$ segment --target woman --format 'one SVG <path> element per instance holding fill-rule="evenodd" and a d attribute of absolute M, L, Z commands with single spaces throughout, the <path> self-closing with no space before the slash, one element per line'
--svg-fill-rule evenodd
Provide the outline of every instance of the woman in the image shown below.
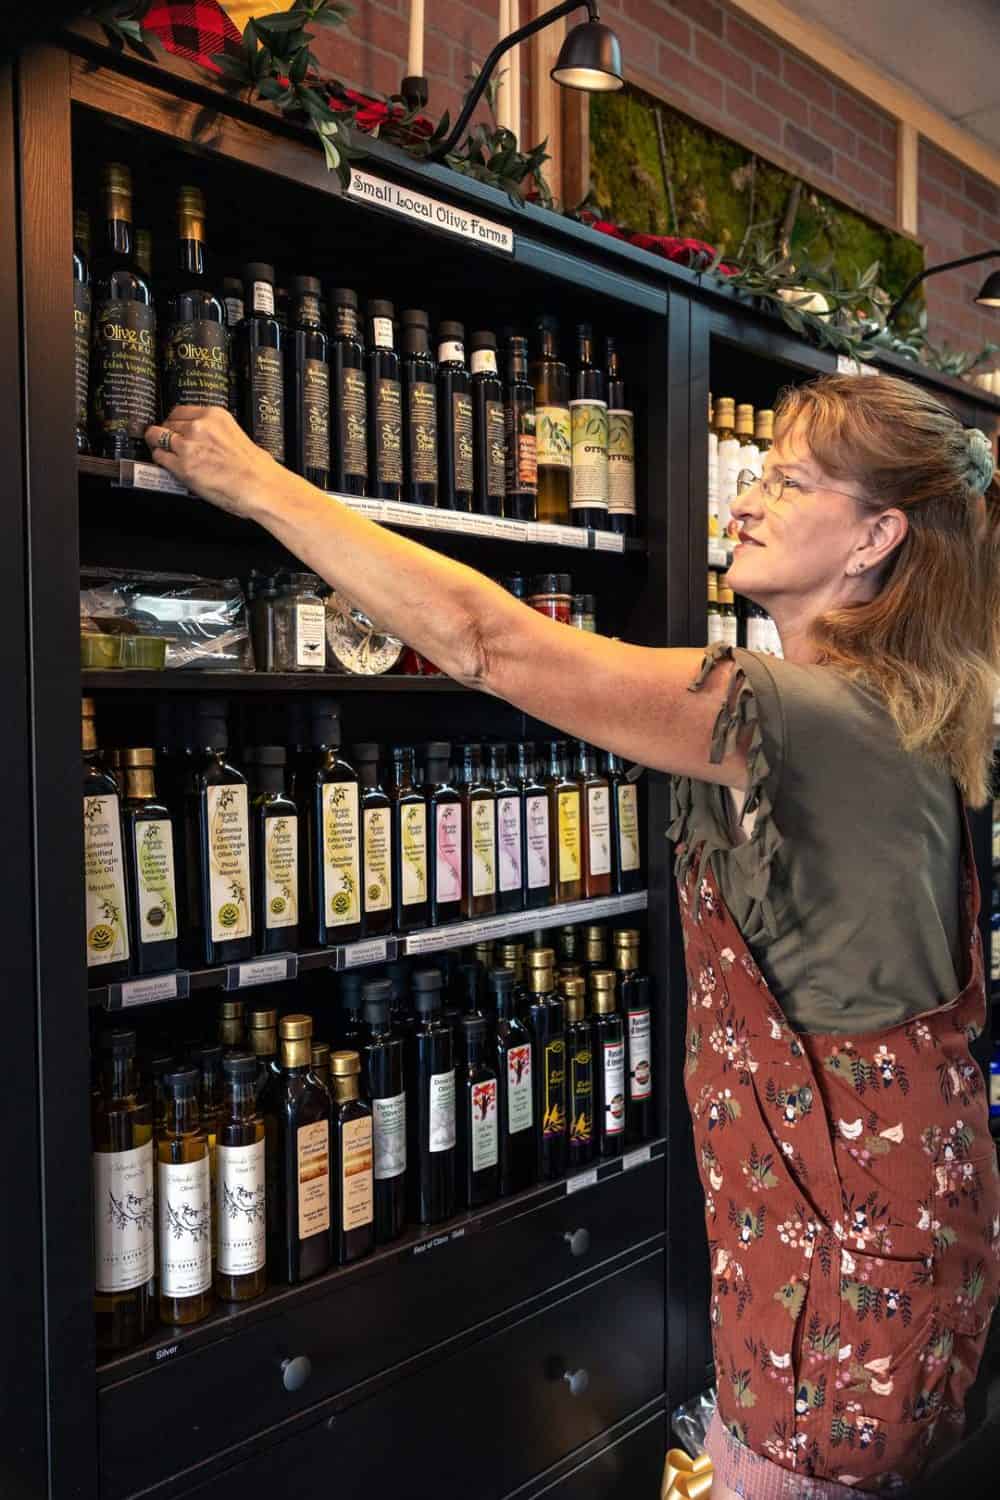
<path fill-rule="evenodd" d="M 211 502 L 263 524 L 294 554 L 454 678 L 507 700 L 554 726 L 675 777 L 672 827 L 690 980 L 686 1080 L 706 1201 L 719 1412 L 709 1439 L 720 1493 L 785 1499 L 883 1491 L 912 1478 L 961 1422 L 963 1397 L 975 1373 L 998 1286 L 1000 1200 L 982 1078 L 968 1047 L 984 1019 L 983 969 L 975 922 L 979 899 L 959 794 L 976 805 L 988 797 L 993 688 L 1000 665 L 1000 494 L 986 437 L 965 431 L 936 399 L 895 378 L 827 378 L 785 397 L 762 479 L 743 490 L 733 509 L 742 527 L 729 582 L 774 615 L 786 650 L 783 662 L 736 650 L 646 649 L 561 628 L 471 570 L 365 521 L 276 465 L 221 412 L 179 408 L 146 435 L 157 462 Z"/>

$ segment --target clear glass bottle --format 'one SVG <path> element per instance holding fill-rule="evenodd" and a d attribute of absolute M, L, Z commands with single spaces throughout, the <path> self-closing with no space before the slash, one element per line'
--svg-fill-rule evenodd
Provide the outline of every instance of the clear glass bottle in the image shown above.
<path fill-rule="evenodd" d="M 609 506 L 608 525 L 612 531 L 628 536 L 634 533 L 636 521 L 635 461 L 635 414 L 627 405 L 616 340 L 608 335 L 606 343 L 607 385 L 609 438 L 608 445 L 609 485 Z"/>
<path fill-rule="evenodd" d="M 276 596 L 273 603 L 274 641 L 274 671 L 282 672 L 324 671 L 326 662 L 325 608 L 320 591 L 322 585 L 317 575 L 309 573 L 278 574 Z"/>
<path fill-rule="evenodd" d="M 207 1043 L 190 1049 L 190 1064 L 199 1071 L 199 1109 L 201 1126 L 208 1146 L 211 1197 L 214 1206 L 216 1199 L 218 1129 L 223 1107 L 223 1084 L 222 1071 L 223 1049 L 219 1043 Z M 213 1216 L 212 1263 L 217 1257 L 217 1236 L 218 1225 Z"/>
<path fill-rule="evenodd" d="M 577 359 L 572 376 L 572 398 L 569 403 L 571 426 L 571 521 L 576 525 L 604 530 L 608 528 L 608 414 L 605 372 L 594 364 L 593 332 L 590 323 L 580 323 L 576 330 Z"/>
<path fill-rule="evenodd" d="M 256 1093 L 257 1059 L 252 1052 L 234 1051 L 223 1058 L 223 1103 L 219 1118 L 216 1151 L 216 1184 L 215 1211 L 217 1247 L 214 1290 L 221 1301 L 243 1302 L 260 1295 L 266 1289 L 266 1162 L 265 1125 L 258 1111 Z"/>
<path fill-rule="evenodd" d="M 166 1108 L 164 1127 L 157 1139 L 158 1276 L 160 1322 L 168 1325 L 187 1326 L 208 1317 L 214 1306 L 212 1267 L 212 1200 L 208 1143 L 200 1122 L 198 1070 L 190 1066 L 165 1074 L 163 1081 Z"/>
<path fill-rule="evenodd" d="M 95 1250 L 95 1303 L 97 1346 L 102 1351 L 123 1351 L 146 1339 L 154 1323 L 154 1233 L 155 1209 L 152 1110 L 149 1100 L 142 1096 L 136 1063 L 136 1032 L 120 1027 L 100 1037 L 98 1087 L 92 1099 L 92 1135 Z"/>

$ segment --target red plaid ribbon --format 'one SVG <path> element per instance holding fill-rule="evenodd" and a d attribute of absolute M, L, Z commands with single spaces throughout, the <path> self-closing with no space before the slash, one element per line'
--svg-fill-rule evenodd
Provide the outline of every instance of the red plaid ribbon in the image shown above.
<path fill-rule="evenodd" d="M 155 36 L 164 49 L 218 73 L 212 56 L 225 52 L 238 50 L 242 40 L 239 30 L 216 0 L 196 0 L 192 3 L 176 3 L 166 0 L 166 3 L 153 4 L 143 19 L 143 30 Z"/>

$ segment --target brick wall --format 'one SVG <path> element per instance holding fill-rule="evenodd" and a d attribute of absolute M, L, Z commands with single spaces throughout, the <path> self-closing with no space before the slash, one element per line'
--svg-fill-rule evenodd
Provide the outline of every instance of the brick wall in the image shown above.
<path fill-rule="evenodd" d="M 1000 246 L 1000 191 L 928 142 L 919 142 L 919 232 L 925 248 L 925 261 L 929 265 Z M 1000 267 L 1000 260 L 945 273 L 926 283 L 929 328 L 936 342 L 947 343 L 954 348 L 977 348 L 988 341 L 1000 344 L 1000 312 L 977 308 L 973 299 L 990 270 Z"/>

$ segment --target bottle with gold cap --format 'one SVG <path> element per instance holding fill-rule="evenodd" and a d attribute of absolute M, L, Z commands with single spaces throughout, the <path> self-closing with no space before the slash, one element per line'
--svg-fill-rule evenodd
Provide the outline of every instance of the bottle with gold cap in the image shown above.
<path fill-rule="evenodd" d="M 178 404 L 228 408 L 230 396 L 229 365 L 229 336 L 225 307 L 220 294 L 207 275 L 205 256 L 205 202 L 201 190 L 190 185 L 179 187 L 177 199 L 178 251 L 173 289 L 166 305 L 161 350 L 164 414 Z"/>
<path fill-rule="evenodd" d="M 511 969 L 497 968 L 489 973 L 488 980 L 492 1009 L 496 1017 L 496 1038 L 495 1061 L 498 1086 L 499 1196 L 507 1196 L 534 1184 L 537 1167 L 537 1152 L 534 1129 L 533 1047 L 530 1032 L 517 1015 L 514 998 L 515 982 Z"/>
<path fill-rule="evenodd" d="M 484 972 L 488 973 L 494 966 L 495 951 L 497 946 L 493 940 L 484 940 L 473 945 L 473 953 L 476 960 L 482 965 Z M 504 948 L 518 948 L 518 944 L 506 944 Z"/>
<path fill-rule="evenodd" d="M 607 930 L 603 924 L 588 924 L 583 927 L 583 959 L 586 966 L 585 972 L 588 977 L 594 970 L 608 968 L 608 937 Z"/>
<path fill-rule="evenodd" d="M 330 1143 L 331 1097 L 311 1069 L 313 1021 L 308 1015 L 294 1014 L 283 1017 L 279 1025 L 280 1048 L 277 1068 L 262 1100 L 267 1128 L 269 1201 L 273 1206 L 268 1215 L 268 1259 L 272 1279 L 292 1285 L 327 1270 L 332 1261 L 332 1236 Z"/>
<path fill-rule="evenodd" d="M 716 400 L 714 410 L 717 445 L 718 524 L 720 541 L 725 541 L 731 520 L 730 505 L 736 494 L 736 486 L 739 469 L 740 442 L 735 433 L 735 400 L 730 397 L 720 397 Z"/>
<path fill-rule="evenodd" d="M 333 1107 L 331 1126 L 333 1173 L 335 1197 L 333 1240 L 335 1261 L 342 1266 L 372 1252 L 375 1243 L 373 1161 L 373 1127 L 371 1106 L 360 1098 L 361 1061 L 357 1051 L 344 1050 L 333 1052 L 330 1061 Z"/>
<path fill-rule="evenodd" d="M 160 1322 L 169 1325 L 190 1325 L 209 1315 L 214 1305 L 212 1267 L 213 1213 L 208 1143 L 201 1125 L 199 1102 L 199 1073 L 195 1067 L 184 1067 L 165 1074 L 163 1081 L 166 1109 L 164 1126 L 157 1138 L 158 1282 Z"/>
<path fill-rule="evenodd" d="M 244 1012 L 244 1002 L 239 1000 L 227 1000 L 220 1002 L 218 1016 L 218 1040 L 225 1049 L 244 1050 L 247 1041 L 245 1033 Z"/>
<path fill-rule="evenodd" d="M 653 1089 L 651 980 L 639 968 L 639 932 L 634 929 L 619 929 L 614 932 L 614 965 L 617 977 L 618 1007 L 623 1019 L 626 1042 L 626 1077 L 627 1081 L 626 1132 L 629 1143 L 637 1143 L 651 1138 L 656 1134 Z"/>
<path fill-rule="evenodd" d="M 157 798 L 155 784 L 155 754 L 151 748 L 123 750 L 120 756 L 125 789 L 122 810 L 126 880 L 133 945 L 132 965 L 134 973 L 145 974 L 175 970 L 178 959 L 178 912 L 175 876 L 173 819 L 168 808 Z"/>
<path fill-rule="evenodd" d="M 732 589 L 720 584 L 719 592 L 720 638 L 726 644 L 735 648 L 738 643 L 738 621 L 735 606 L 734 594 Z"/>
<path fill-rule="evenodd" d="M 311 1048 L 311 1065 L 313 1074 L 330 1090 L 331 1084 L 331 1073 L 330 1068 L 331 1048 L 329 1043 L 313 1040 Z"/>
<path fill-rule="evenodd" d="M 719 597 L 718 574 L 713 570 L 709 570 L 707 577 L 707 642 L 710 646 L 724 639 L 722 616 L 719 603 Z"/>
<path fill-rule="evenodd" d="M 102 766 L 97 746 L 93 699 L 83 698 L 82 706 L 83 809 L 87 980 L 94 985 L 105 984 L 125 977 L 129 971 L 130 943 L 119 789 L 114 777 Z"/>
<path fill-rule="evenodd" d="M 537 1176 L 539 1181 L 554 1181 L 565 1174 L 567 1155 L 566 1051 L 563 1001 L 555 985 L 555 954 L 551 948 L 531 949 L 526 954 L 529 1028 L 532 1038 L 535 1067 L 534 1106 L 537 1149 Z"/>
<path fill-rule="evenodd" d="M 593 1052 L 590 1026 L 586 1012 L 586 979 L 571 977 L 559 982 L 564 997 L 567 1076 L 568 1164 L 570 1171 L 585 1166 L 592 1160 L 594 1152 L 594 1125 Z"/>
<path fill-rule="evenodd" d="M 131 171 L 123 163 L 107 163 L 102 172 L 102 189 L 106 207 L 105 245 L 96 259 L 92 291 L 92 334 L 90 384 L 91 450 L 104 458 L 149 460 L 149 452 L 144 440 L 145 429 L 157 419 L 156 313 L 150 283 L 137 264 L 134 252 Z"/>
<path fill-rule="evenodd" d="M 264 1090 L 276 1072 L 278 1047 L 277 1034 L 277 1013 L 275 1009 L 266 1008 L 251 1010 L 247 1026 L 249 1046 L 257 1059 L 256 1096 L 262 1102 Z"/>
<path fill-rule="evenodd" d="M 774 410 L 769 409 L 758 409 L 755 414 L 754 429 L 754 439 L 759 455 L 763 456 L 773 445 Z M 763 466 L 761 462 L 761 470 Z"/>
<path fill-rule="evenodd" d="M 217 1295 L 222 1301 L 244 1302 L 259 1295 L 266 1289 L 266 1154 L 264 1121 L 259 1114 L 255 1092 L 257 1061 L 252 1052 L 240 1050 L 227 1054 L 222 1060 L 223 1100 L 217 1132 L 215 1217 L 217 1242 L 215 1285 Z"/>
<path fill-rule="evenodd" d="M 97 1343 L 100 1350 L 121 1351 L 145 1339 L 154 1324 L 154 1162 L 151 1102 L 141 1096 L 136 1060 L 137 1037 L 133 1029 L 117 1028 L 101 1036 L 99 1046 L 98 1086 L 92 1100 L 92 1132 L 95 1251 L 95 1303 Z"/>
<path fill-rule="evenodd" d="M 626 1118 L 624 1029 L 621 1015 L 617 1011 L 615 983 L 616 976 L 612 970 L 595 970 L 590 977 L 591 999 L 591 1035 L 594 1064 L 594 1112 L 597 1153 L 602 1159 L 622 1156 L 625 1137 Z"/>
<path fill-rule="evenodd" d="M 88 410 L 91 316 L 90 237 L 90 218 L 86 209 L 77 208 L 74 213 L 73 259 L 74 345 L 75 402 L 76 410 L 75 433 L 76 451 L 81 454 L 89 453 Z"/>

